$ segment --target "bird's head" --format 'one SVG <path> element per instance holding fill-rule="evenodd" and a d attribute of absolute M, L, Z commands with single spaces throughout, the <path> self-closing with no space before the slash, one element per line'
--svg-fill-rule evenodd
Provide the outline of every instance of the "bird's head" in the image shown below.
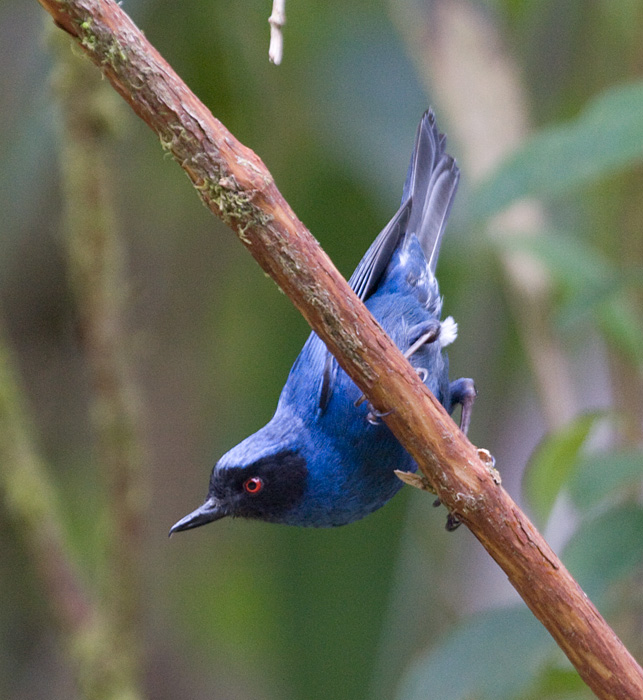
<path fill-rule="evenodd" d="M 213 468 L 207 499 L 201 506 L 177 522 L 170 530 L 170 535 L 178 531 L 191 529 L 228 516 L 249 518 L 273 522 L 283 522 L 288 512 L 298 505 L 304 496 L 308 472 L 305 458 L 298 451 L 292 450 L 283 450 L 273 454 L 264 456 L 246 465 L 230 464 L 230 459 L 222 460 Z"/>

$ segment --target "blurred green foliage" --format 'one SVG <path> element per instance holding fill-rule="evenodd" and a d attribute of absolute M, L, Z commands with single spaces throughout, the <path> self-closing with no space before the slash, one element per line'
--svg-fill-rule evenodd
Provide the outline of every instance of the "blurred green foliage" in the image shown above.
<path fill-rule="evenodd" d="M 287 372 L 308 332 L 304 322 L 228 231 L 200 206 L 186 179 L 132 115 L 125 109 L 114 159 L 116 199 L 129 257 L 132 343 L 146 406 L 146 443 L 152 488 L 141 568 L 145 581 L 148 696 L 268 700 L 464 698 L 578 699 L 591 696 L 467 531 L 443 532 L 444 514 L 420 494 L 404 493 L 364 522 L 331 531 L 298 530 L 240 521 L 223 522 L 167 541 L 167 528 L 204 497 L 210 468 L 220 454 L 269 419 Z M 635 653 L 641 656 L 641 473 L 643 266 L 643 100 L 642 1 L 491 0 L 482 3 L 501 30 L 531 102 L 536 129 L 532 138 L 473 191 L 465 170 L 438 270 L 447 313 L 459 320 L 461 336 L 450 354 L 453 376 L 475 376 L 480 393 L 473 420 L 471 440 L 491 450 L 511 494 L 520 495 L 519 475 L 534 450 L 523 495 L 564 559 Z M 384 2 L 288 2 L 284 63 L 278 69 L 267 61 L 269 1 L 129 1 L 125 8 L 165 57 L 225 125 L 263 158 L 289 202 L 346 276 L 397 207 L 417 120 L 430 104 L 447 135 L 450 128 L 432 94 L 425 93 L 413 59 Z M 0 0 L 0 105 L 5 135 L 2 152 L 0 287 L 3 317 L 23 375 L 38 436 L 63 503 L 70 542 L 90 584 L 101 584 L 101 480 L 96 471 L 87 411 L 87 380 L 61 247 L 56 108 L 48 85 L 52 60 L 42 39 L 43 13 L 35 2 Z M 0 542 L 0 690 L 7 698 L 74 697 L 73 685 L 43 600 L 7 514 L 0 510 L 5 535 Z M 515 329 L 497 260 L 502 246 L 511 244 L 538 257 L 555 283 L 550 325 L 566 351 L 576 387 L 576 422 L 547 434 L 537 401 L 535 383 Z M 535 238 L 496 241 L 484 233 L 485 217 L 523 196 L 539 196 L 548 207 L 548 229 Z"/>
<path fill-rule="evenodd" d="M 568 482 L 575 469 L 580 456 L 580 452 L 599 416 L 589 413 L 581 416 L 563 429 L 548 436 L 534 452 L 523 481 L 523 486 L 527 501 L 539 526 L 544 527 L 563 486 Z"/>
<path fill-rule="evenodd" d="M 641 159 L 643 152 L 643 84 L 635 83 L 606 90 L 569 123 L 542 130 L 508 159 L 480 189 L 473 205 L 473 216 L 484 217 L 497 212 L 512 202 L 527 196 L 559 196 L 567 191 L 606 176 Z"/>

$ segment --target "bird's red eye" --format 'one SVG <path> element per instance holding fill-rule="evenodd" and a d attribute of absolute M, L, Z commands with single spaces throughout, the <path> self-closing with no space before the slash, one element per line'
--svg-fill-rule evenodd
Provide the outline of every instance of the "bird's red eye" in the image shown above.
<path fill-rule="evenodd" d="M 251 495 L 256 495 L 262 490 L 263 486 L 263 482 L 261 478 L 257 477 L 251 477 L 244 482 L 243 487 L 246 492 Z"/>

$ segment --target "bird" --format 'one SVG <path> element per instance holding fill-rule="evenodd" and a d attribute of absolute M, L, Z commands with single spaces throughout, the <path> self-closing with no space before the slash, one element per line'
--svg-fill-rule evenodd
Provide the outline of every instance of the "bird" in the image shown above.
<path fill-rule="evenodd" d="M 417 466 L 355 384 L 342 369 L 315 332 L 311 333 L 290 371 L 273 417 L 266 425 L 225 453 L 213 468 L 205 503 L 172 526 L 170 535 L 230 516 L 295 526 L 332 527 L 355 522 L 385 505 L 404 485 L 394 470 L 416 472 Z M 441 320 L 443 302 L 435 275 L 441 243 L 459 180 L 459 170 L 454 159 L 445 152 L 446 137 L 438 131 L 433 110 L 426 110 L 418 127 L 399 209 L 370 246 L 348 283 L 410 362 L 424 382 L 449 413 L 461 405 L 460 430 L 467 432 L 476 391 L 473 379 L 465 378 L 449 381 L 448 357 L 444 349 L 457 338 L 457 325 L 451 316 Z M 446 529 L 455 529 L 460 522 L 450 514 Z"/>

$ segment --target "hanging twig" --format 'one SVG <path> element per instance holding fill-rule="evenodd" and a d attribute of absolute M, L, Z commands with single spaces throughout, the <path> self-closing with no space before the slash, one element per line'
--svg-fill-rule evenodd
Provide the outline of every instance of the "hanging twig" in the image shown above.
<path fill-rule="evenodd" d="M 155 132 L 189 176 L 206 205 L 230 225 L 263 268 L 288 295 L 378 412 L 390 412 L 384 420 L 415 460 L 442 502 L 469 527 L 505 572 L 534 614 L 541 620 L 599 699 L 643 698 L 643 672 L 529 520 L 498 483 L 494 473 L 424 385 L 392 341 L 386 336 L 282 197 L 261 160 L 233 137 L 191 92 L 113 0 L 39 0 L 58 24 L 76 39 L 118 91 Z"/>
<path fill-rule="evenodd" d="M 280 65 L 283 55 L 283 36 L 282 29 L 286 22 L 285 9 L 285 0 L 273 0 L 273 4 L 272 13 L 269 19 L 270 29 L 270 38 L 269 55 L 270 61 L 276 65 Z"/>

